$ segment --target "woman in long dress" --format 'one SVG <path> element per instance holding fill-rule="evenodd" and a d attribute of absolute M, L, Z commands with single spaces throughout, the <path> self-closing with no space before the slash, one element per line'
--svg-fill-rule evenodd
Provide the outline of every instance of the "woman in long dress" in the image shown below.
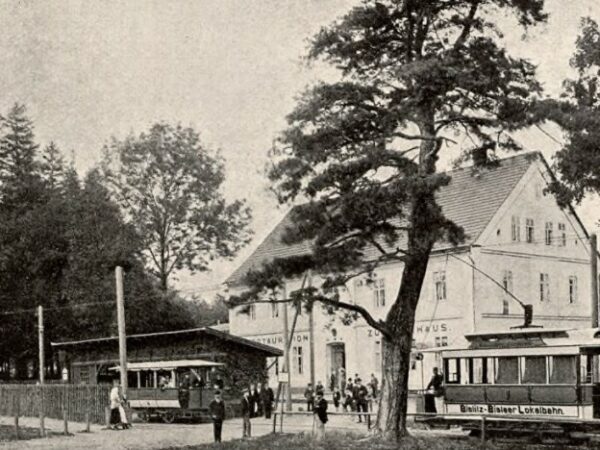
<path fill-rule="evenodd" d="M 109 398 L 110 404 L 110 429 L 117 430 L 118 426 L 121 422 L 119 407 L 121 403 L 121 398 L 119 390 L 119 385 L 118 380 L 115 379 L 113 383 L 113 387 L 110 392 Z"/>

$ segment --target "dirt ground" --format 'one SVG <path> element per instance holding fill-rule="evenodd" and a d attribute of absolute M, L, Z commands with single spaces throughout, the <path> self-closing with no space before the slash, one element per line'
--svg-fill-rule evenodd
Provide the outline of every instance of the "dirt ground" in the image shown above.
<path fill-rule="evenodd" d="M 81 433 L 85 428 L 85 424 L 69 422 L 69 431 L 73 436 L 56 435 L 64 430 L 62 421 L 50 419 L 46 419 L 46 428 L 53 432 L 53 437 L 20 441 L 0 442 L 0 449 L 23 450 L 27 449 L 86 450 L 106 449 L 111 450 L 146 450 L 209 443 L 213 441 L 212 423 L 199 424 L 179 423 L 172 424 L 154 423 L 134 423 L 132 429 L 121 431 L 108 430 L 100 426 L 92 426 L 91 433 Z M 284 432 L 310 432 L 312 428 L 312 416 L 285 416 Z M 330 422 L 328 428 L 334 430 L 359 432 L 367 429 L 365 424 L 358 424 L 349 417 L 336 417 L 334 421 Z M 242 436 L 242 419 L 226 420 L 223 427 L 223 441 L 238 439 Z M 264 435 L 272 432 L 272 420 L 257 418 L 252 420 L 252 436 Z M 40 424 L 37 418 L 20 418 L 20 424 L 25 427 L 36 427 Z M 7 417 L 0 417 L 0 425 L 12 425 L 14 419 Z"/>

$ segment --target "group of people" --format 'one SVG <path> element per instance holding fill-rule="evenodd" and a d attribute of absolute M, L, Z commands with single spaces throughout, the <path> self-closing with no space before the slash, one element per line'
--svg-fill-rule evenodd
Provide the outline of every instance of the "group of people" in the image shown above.
<path fill-rule="evenodd" d="M 250 419 L 252 418 L 264 416 L 266 419 L 270 419 L 273 410 L 274 392 L 267 384 L 263 383 L 264 384 L 252 385 L 245 391 L 241 402 L 241 406 L 243 421 L 243 437 L 246 438 L 251 436 L 251 424 Z"/>
<path fill-rule="evenodd" d="M 377 399 L 379 392 L 379 381 L 375 375 L 371 373 L 371 379 L 367 384 L 363 384 L 362 380 L 358 374 L 355 374 L 354 378 L 350 377 L 346 381 L 344 368 L 341 368 L 339 373 L 345 377 L 339 381 L 334 370 L 331 375 L 329 388 L 332 393 L 332 400 L 337 413 L 341 405 L 344 411 L 361 412 L 366 413 L 373 410 L 373 403 Z M 315 401 L 319 393 L 324 394 L 324 388 L 320 380 L 313 389 L 312 383 L 308 383 L 304 393 L 307 404 L 307 411 L 313 411 L 315 406 Z M 362 422 L 362 415 L 358 415 L 357 422 Z"/>

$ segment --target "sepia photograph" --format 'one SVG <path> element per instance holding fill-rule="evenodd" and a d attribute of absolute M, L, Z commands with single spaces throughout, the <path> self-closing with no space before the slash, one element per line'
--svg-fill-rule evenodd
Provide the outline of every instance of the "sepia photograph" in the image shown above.
<path fill-rule="evenodd" d="M 0 0 L 0 450 L 310 450 L 467 450 L 600 448 L 600 271 L 600 1 L 591 0 Z"/>

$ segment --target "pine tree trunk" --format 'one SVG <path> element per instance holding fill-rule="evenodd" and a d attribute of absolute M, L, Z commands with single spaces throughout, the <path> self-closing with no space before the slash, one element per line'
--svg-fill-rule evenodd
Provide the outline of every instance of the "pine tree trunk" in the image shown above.
<path fill-rule="evenodd" d="M 408 397 L 408 378 L 416 310 L 428 264 L 429 256 L 435 240 L 435 225 L 429 221 L 428 206 L 434 202 L 432 193 L 423 192 L 414 199 L 412 210 L 412 223 L 414 228 L 410 231 L 407 245 L 408 255 L 405 260 L 400 288 L 397 297 L 386 318 L 386 327 L 391 337 L 384 339 L 383 364 L 384 368 L 383 383 L 376 428 L 383 435 L 398 441 L 407 434 L 406 425 L 406 417 Z"/>

